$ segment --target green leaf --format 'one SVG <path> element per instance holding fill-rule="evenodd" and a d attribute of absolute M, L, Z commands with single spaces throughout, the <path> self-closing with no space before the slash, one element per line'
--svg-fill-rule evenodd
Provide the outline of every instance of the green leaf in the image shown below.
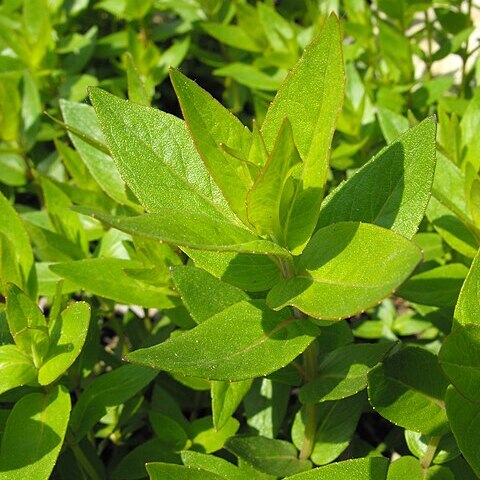
<path fill-rule="evenodd" d="M 275 243 L 261 239 L 247 229 L 225 219 L 209 216 L 201 213 L 185 212 L 174 209 L 157 210 L 157 212 L 131 217 L 117 217 L 83 208 L 76 208 L 77 211 L 89 214 L 110 226 L 130 234 L 184 247 L 217 251 L 231 251 L 264 254 L 274 254 L 282 256 L 289 256 L 287 251 Z"/>
<path fill-rule="evenodd" d="M 39 368 L 49 348 L 49 334 L 45 318 L 37 305 L 25 294 L 17 287 L 12 284 L 8 284 L 6 292 L 6 311 L 10 332 L 18 348 L 25 353 L 32 356 L 34 365 Z"/>
<path fill-rule="evenodd" d="M 90 306 L 84 302 L 78 302 L 71 305 L 55 318 L 50 321 L 49 327 L 51 344 L 43 363 L 38 372 L 38 380 L 41 385 L 48 385 L 55 380 L 71 366 L 81 352 L 87 335 L 90 319 Z"/>
<path fill-rule="evenodd" d="M 408 130 L 409 126 L 409 122 L 407 118 L 387 108 L 382 107 L 378 107 L 377 112 L 380 127 L 383 135 L 385 139 L 388 144 L 392 143 L 395 139 Z"/>
<path fill-rule="evenodd" d="M 238 288 L 221 281 L 209 273 L 202 269 L 188 266 L 175 266 L 172 271 L 172 277 L 182 300 L 192 317 L 197 323 L 201 323 L 211 317 L 228 307 L 243 300 L 248 300 L 248 295 Z"/>
<path fill-rule="evenodd" d="M 321 401 L 342 399 L 353 395 L 367 387 L 367 374 L 385 355 L 393 347 L 391 342 L 372 344 L 355 344 L 344 346 L 334 350 L 325 356 L 319 366 L 317 376 L 300 390 L 299 398 L 302 403 L 315 403 Z"/>
<path fill-rule="evenodd" d="M 197 213 L 234 221 L 235 218 L 222 194 L 210 176 L 195 148 L 186 128 L 185 122 L 173 116 L 155 109 L 141 106 L 118 98 L 99 89 L 90 89 L 90 96 L 114 159 L 122 177 L 148 212 L 156 212 L 170 207 L 186 213 Z"/>
<path fill-rule="evenodd" d="M 254 38 L 247 32 L 238 26 L 234 25 L 226 25 L 219 23 L 207 22 L 203 22 L 200 27 L 208 34 L 223 44 L 239 49 L 252 52 L 262 52 L 263 46 L 257 44 Z"/>
<path fill-rule="evenodd" d="M 463 285 L 456 305 L 454 317 L 455 322 L 454 327 L 458 325 L 476 324 L 480 324 L 479 310 L 480 308 L 480 250 L 479 250 L 471 266 Z"/>
<path fill-rule="evenodd" d="M 229 77 L 231 78 L 240 84 L 255 90 L 276 91 L 280 86 L 285 74 L 284 70 L 278 70 L 275 75 L 270 75 L 264 72 L 254 65 L 238 62 L 233 62 L 221 68 L 218 68 L 212 72 L 214 75 L 224 77 Z"/>
<path fill-rule="evenodd" d="M 413 457 L 409 456 L 402 456 L 402 457 L 392 462 L 389 468 L 388 473 L 387 480 L 403 480 L 407 479 L 412 480 L 422 480 L 424 479 L 422 466 L 419 460 Z"/>
<path fill-rule="evenodd" d="M 449 386 L 446 396 L 446 402 L 447 414 L 449 423 L 458 445 L 463 455 L 477 475 L 480 476 L 480 458 L 478 454 L 478 446 L 480 442 L 480 427 L 479 404 L 468 400 L 456 390 L 453 386 Z"/>
<path fill-rule="evenodd" d="M 243 159 L 247 159 L 251 141 L 251 133 L 239 120 L 208 93 L 177 70 L 171 69 L 170 74 L 171 80 L 178 98 L 188 129 L 197 149 L 214 181 L 220 188 L 232 209 L 241 220 L 246 222 L 245 199 L 252 180 L 247 166 L 242 162 L 226 154 L 220 147 L 222 143 L 240 153 Z"/>
<path fill-rule="evenodd" d="M 13 252 L 20 275 L 20 283 L 18 286 L 22 287 L 33 299 L 36 295 L 37 285 L 34 264 L 34 259 L 32 250 L 27 233 L 20 218 L 3 194 L 0 191 L 0 234 L 4 235 L 14 248 Z M 2 291 L 4 292 L 4 283 L 17 280 L 14 278 L 5 277 L 4 261 L 12 261 L 11 257 L 6 259 L 0 253 L 0 278 Z"/>
<path fill-rule="evenodd" d="M 212 381 L 211 386 L 212 408 L 214 428 L 217 430 L 221 429 L 232 415 L 234 414 L 244 397 L 249 390 L 252 384 L 252 379 L 236 382 L 230 382 Z"/>
<path fill-rule="evenodd" d="M 174 464 L 157 462 L 155 463 L 147 463 L 146 468 L 148 472 L 150 480 L 222 480 L 223 477 L 220 476 L 208 471 L 196 468 L 191 468 Z"/>
<path fill-rule="evenodd" d="M 374 225 L 351 222 L 341 222 L 318 230 L 307 246 L 298 263 L 296 277 L 280 281 L 268 294 L 267 303 L 273 308 L 278 309 L 290 304 L 311 316 L 321 319 L 337 320 L 354 315 L 379 303 L 407 279 L 421 259 L 421 252 L 414 244 L 403 237 L 391 231 Z"/>
<path fill-rule="evenodd" d="M 435 151 L 435 136 L 436 126 L 434 118 L 430 117 L 417 126 L 411 129 L 376 155 L 344 183 L 343 183 L 329 195 L 322 206 L 317 228 L 341 221 L 358 221 L 376 224 L 394 231 L 410 239 L 416 232 L 429 202 L 436 162 Z"/>
<path fill-rule="evenodd" d="M 129 361 L 172 372 L 214 380 L 238 381 L 268 374 L 284 366 L 305 350 L 317 334 L 316 328 L 308 321 L 295 319 L 290 311 L 274 312 L 270 310 L 260 302 L 250 303 L 244 301 L 233 305 L 191 330 L 172 337 L 164 343 L 145 349 L 138 350 L 127 355 Z"/>
<path fill-rule="evenodd" d="M 135 64 L 132 55 L 128 51 L 126 55 L 127 72 L 128 94 L 129 100 L 143 106 L 148 106 L 149 104 L 148 98 L 146 92 L 145 87 Z"/>
<path fill-rule="evenodd" d="M 293 168 L 300 164 L 301 160 L 294 142 L 292 129 L 289 121 L 285 120 L 280 129 L 274 148 L 265 165 L 249 191 L 247 197 L 247 216 L 249 221 L 256 229 L 260 235 L 266 235 L 284 245 L 285 241 L 281 218 L 282 214 L 281 209 L 282 198 L 285 184 L 292 172 Z"/>
<path fill-rule="evenodd" d="M 282 85 L 268 110 L 261 130 L 268 150 L 271 151 L 284 117 L 288 118 L 291 124 L 296 145 L 303 161 L 303 168 L 284 227 L 289 248 L 295 253 L 300 253 L 303 249 L 314 230 L 318 218 L 329 165 L 330 147 L 337 119 L 342 105 L 344 92 L 344 72 L 340 26 L 336 15 L 331 15 L 327 20 L 321 32 L 306 49 L 300 59 Z"/>
<path fill-rule="evenodd" d="M 451 382 L 459 392 L 468 399 L 475 402 L 480 402 L 480 325 L 476 324 L 472 325 L 466 324 L 455 329 L 446 337 L 442 345 L 439 355 L 440 364 L 443 370 Z"/>
<path fill-rule="evenodd" d="M 15 405 L 8 418 L 3 435 L 0 456 L 0 478 L 4 480 L 27 479 L 48 480 L 53 469 L 62 446 L 68 423 L 71 406 L 70 396 L 66 388 L 62 386 L 56 386 L 48 394 L 34 393 L 22 397 Z"/>
<path fill-rule="evenodd" d="M 80 441 L 83 437 L 106 413 L 108 407 L 122 404 L 135 395 L 154 379 L 158 372 L 149 368 L 133 365 L 124 365 L 112 371 L 97 377 L 88 384 L 83 391 L 72 412 L 70 426 L 75 434 L 76 441 Z"/>
<path fill-rule="evenodd" d="M 114 200 L 122 204 L 131 204 L 132 202 L 128 199 L 124 183 L 111 156 L 105 153 L 105 141 L 93 108 L 85 104 L 72 102 L 65 100 L 60 100 L 60 106 L 65 123 L 75 130 L 69 130 L 69 136 L 73 144 L 93 177 L 104 192 Z M 102 150 L 87 139 L 90 138 L 104 147 Z M 84 136 L 79 135 L 73 132 L 81 132 Z"/>
<path fill-rule="evenodd" d="M 170 308 L 175 306 L 170 290 L 165 287 L 156 287 L 133 278 L 126 273 L 126 269 L 143 267 L 141 263 L 128 260 L 113 258 L 94 258 L 77 261 L 50 265 L 50 269 L 56 274 L 73 282 L 82 288 L 94 294 L 115 300 L 119 302 L 153 308 Z"/>
<path fill-rule="evenodd" d="M 317 426 L 312 453 L 310 458 L 315 465 L 324 465 L 329 463 L 336 459 L 348 446 L 356 429 L 361 414 L 366 404 L 366 395 L 360 394 L 338 401 L 329 401 L 316 405 L 316 416 Z M 303 441 L 305 429 L 305 406 L 296 415 L 292 428 L 292 439 L 297 448 L 301 448 Z"/>
<path fill-rule="evenodd" d="M 1 374 L 0 379 L 0 394 L 17 387 L 20 386 L 32 383 L 37 379 L 37 371 L 30 356 L 23 352 L 16 345 L 2 345 L 0 348 L 0 370 Z"/>
<path fill-rule="evenodd" d="M 292 444 L 282 440 L 269 439 L 261 436 L 237 436 L 231 438 L 227 441 L 226 448 L 231 452 L 255 468 L 268 474 L 277 476 L 292 475 L 296 473 L 302 472 L 311 468 L 311 463 L 307 460 L 298 460 L 298 452 Z"/>
<path fill-rule="evenodd" d="M 193 451 L 182 451 L 181 456 L 184 465 L 190 468 L 202 469 L 218 475 L 227 480 L 251 480 L 247 473 L 244 472 L 236 466 L 222 458 Z"/>
<path fill-rule="evenodd" d="M 215 429 L 213 425 L 213 420 L 211 416 L 206 416 L 191 422 L 189 429 L 190 436 L 193 444 L 192 449 L 207 453 L 211 453 L 223 448 L 226 441 L 236 433 L 240 425 L 237 419 L 230 417 L 220 429 Z"/>
<path fill-rule="evenodd" d="M 398 292 L 398 295 L 410 301 L 421 304 L 442 307 L 451 307 L 455 306 L 462 284 L 468 272 L 468 268 L 464 265 L 459 263 L 451 263 L 429 270 L 423 271 L 411 277 Z"/>
<path fill-rule="evenodd" d="M 441 370 L 436 356 L 428 351 L 420 347 L 409 346 L 384 360 L 384 362 L 373 369 L 368 375 L 368 390 L 370 403 L 377 412 L 393 423 L 410 430 L 429 435 L 442 435 L 448 430 L 444 399 L 448 382 Z"/>
<path fill-rule="evenodd" d="M 386 480 L 388 465 L 388 460 L 383 457 L 368 457 L 364 458 L 356 459 L 335 463 L 293 476 L 285 477 L 284 480 L 374 480 Z"/>

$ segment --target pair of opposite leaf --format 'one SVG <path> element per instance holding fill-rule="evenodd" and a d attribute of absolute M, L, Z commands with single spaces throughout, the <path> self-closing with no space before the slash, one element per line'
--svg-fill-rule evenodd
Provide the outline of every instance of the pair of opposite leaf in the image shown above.
<path fill-rule="evenodd" d="M 210 251 L 266 254 L 289 266 L 289 276 L 274 286 L 267 296 L 267 304 L 276 310 L 291 305 L 316 318 L 336 320 L 350 316 L 376 304 L 406 280 L 421 259 L 421 252 L 411 241 L 423 216 L 429 199 L 435 163 L 435 121 L 429 118 L 391 144 L 322 201 L 329 164 L 329 154 L 337 117 L 343 101 L 344 75 L 340 29 L 337 18 L 332 15 L 282 85 L 268 111 L 261 129 L 250 130 L 205 91 L 177 71 L 171 71 L 171 78 L 182 108 L 185 122 L 169 114 L 119 99 L 98 89 L 92 89 L 90 95 L 111 153 L 122 176 L 149 214 L 131 217 L 116 217 L 99 212 L 93 214 L 105 223 L 128 233 L 184 247 Z"/>

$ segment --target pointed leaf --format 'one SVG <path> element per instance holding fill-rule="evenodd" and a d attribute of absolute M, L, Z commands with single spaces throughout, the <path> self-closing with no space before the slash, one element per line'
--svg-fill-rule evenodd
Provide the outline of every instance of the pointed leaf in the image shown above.
<path fill-rule="evenodd" d="M 338 115 L 343 102 L 344 88 L 344 72 L 340 26 L 336 16 L 330 15 L 320 33 L 305 50 L 302 56 L 280 88 L 266 115 L 262 128 L 262 132 L 268 150 L 272 150 L 279 129 L 284 117 L 288 118 L 292 126 L 295 141 L 304 164 L 302 173 L 285 226 L 288 246 L 296 253 L 300 253 L 314 230 L 318 217 L 329 165 L 330 147 Z"/>
<path fill-rule="evenodd" d="M 406 280 L 421 259 L 420 250 L 414 244 L 398 234 L 374 225 L 351 222 L 341 222 L 318 230 L 308 245 L 298 263 L 297 273 L 295 277 L 283 280 L 273 287 L 267 297 L 267 303 L 274 309 L 282 308 L 287 305 L 291 305 L 316 318 L 335 320 L 351 316 L 373 306 L 389 295 Z"/>
<path fill-rule="evenodd" d="M 237 381 L 268 374 L 284 366 L 305 350 L 319 332 L 309 321 L 295 319 L 290 311 L 274 312 L 259 302 L 249 303 L 244 301 L 233 305 L 189 331 L 172 337 L 165 342 L 149 348 L 138 350 L 127 355 L 129 361 L 168 371 L 215 380 Z"/>
<path fill-rule="evenodd" d="M 479 250 L 471 266 L 463 285 L 456 305 L 454 317 L 455 320 L 454 327 L 458 325 L 475 324 L 480 325 L 480 250 Z"/>

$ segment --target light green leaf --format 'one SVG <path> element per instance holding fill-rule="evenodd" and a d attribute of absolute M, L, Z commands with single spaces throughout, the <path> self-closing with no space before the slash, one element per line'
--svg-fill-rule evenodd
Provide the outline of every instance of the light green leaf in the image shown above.
<path fill-rule="evenodd" d="M 336 15 L 331 15 L 327 20 L 321 32 L 306 49 L 300 59 L 282 85 L 268 110 L 261 130 L 268 150 L 271 151 L 284 117 L 288 118 L 292 126 L 294 139 L 303 162 L 303 168 L 285 224 L 285 231 L 289 248 L 295 253 L 301 253 L 315 227 L 319 214 L 329 163 L 330 147 L 337 119 L 342 105 L 344 92 L 344 72 L 340 26 Z"/>
<path fill-rule="evenodd" d="M 263 45 L 258 45 L 254 38 L 247 32 L 238 26 L 234 25 L 227 25 L 219 23 L 207 22 L 203 22 L 201 25 L 202 29 L 208 34 L 223 44 L 239 49 L 252 52 L 262 52 L 263 48 Z"/>
<path fill-rule="evenodd" d="M 122 176 L 147 211 L 154 212 L 168 208 L 174 208 L 187 213 L 201 213 L 221 218 L 235 219 L 224 197 L 210 176 L 195 148 L 186 128 L 185 122 L 173 116 L 155 109 L 141 106 L 118 98 L 99 89 L 91 89 L 90 96 L 114 159 Z"/>
<path fill-rule="evenodd" d="M 420 461 L 413 457 L 409 456 L 402 456 L 402 457 L 392 462 L 389 468 L 388 473 L 387 480 L 423 480 L 423 470 Z"/>
<path fill-rule="evenodd" d="M 14 248 L 14 255 L 20 276 L 20 285 L 33 299 L 36 295 L 37 285 L 34 264 L 34 259 L 32 250 L 27 233 L 20 218 L 3 194 L 0 191 L 0 234 L 4 235 Z M 10 281 L 15 281 L 15 278 L 9 278 L 4 276 L 4 262 L 13 260 L 10 258 L 4 258 L 0 253 L 0 286 L 4 292 L 4 283 Z"/>
<path fill-rule="evenodd" d="M 127 197 L 125 185 L 111 156 L 105 153 L 105 139 L 101 130 L 93 108 L 85 104 L 72 102 L 65 100 L 60 100 L 60 106 L 65 123 L 75 131 L 82 132 L 86 137 L 90 138 L 104 146 L 101 150 L 86 139 L 69 130 L 69 136 L 73 144 L 93 177 L 104 192 L 114 200 L 122 204 L 129 204 L 133 203 Z"/>
<path fill-rule="evenodd" d="M 284 480 L 374 480 L 386 480 L 388 465 L 388 460 L 383 457 L 368 457 L 335 463 L 293 476 L 285 477 Z"/>
<path fill-rule="evenodd" d="M 197 149 L 214 181 L 220 188 L 232 209 L 241 220 L 246 222 L 245 201 L 246 195 L 252 181 L 248 167 L 242 162 L 228 155 L 219 146 L 223 144 L 241 153 L 241 158 L 246 159 L 250 148 L 251 138 L 251 133 L 239 120 L 208 93 L 177 70 L 172 69 L 170 72 L 171 80 L 178 98 L 188 129 Z"/>
<path fill-rule="evenodd" d="M 448 430 L 444 399 L 448 381 L 441 370 L 436 356 L 430 352 L 420 347 L 409 346 L 389 357 L 368 373 L 368 389 L 370 403 L 377 412 L 396 425 L 428 435 L 442 435 Z"/>
<path fill-rule="evenodd" d="M 321 401 L 342 399 L 351 396 L 367 387 L 367 374 L 377 363 L 381 361 L 387 352 L 392 348 L 393 344 L 389 342 L 373 344 L 354 344 L 341 347 L 332 351 L 325 356 L 319 366 L 317 376 L 300 390 L 299 398 L 302 403 L 315 403 Z"/>
<path fill-rule="evenodd" d="M 413 276 L 405 284 L 398 292 L 398 295 L 410 301 L 421 304 L 442 307 L 454 307 L 456 303 L 463 282 L 468 272 L 468 268 L 464 265 L 459 263 L 452 263 L 421 272 Z"/>
<path fill-rule="evenodd" d="M 446 395 L 446 402 L 447 414 L 449 423 L 458 445 L 463 455 L 477 475 L 480 476 L 480 458 L 478 454 L 478 446 L 480 443 L 480 427 L 479 404 L 468 400 L 456 390 L 454 386 L 449 386 Z"/>
<path fill-rule="evenodd" d="M 287 251 L 273 242 L 261 239 L 247 229 L 225 219 L 210 216 L 200 213 L 186 212 L 174 209 L 158 209 L 156 213 L 151 213 L 130 217 L 117 217 L 83 208 L 77 208 L 76 211 L 91 215 L 109 226 L 133 235 L 184 247 L 216 251 L 228 251 L 289 256 Z"/>
<path fill-rule="evenodd" d="M 189 431 L 192 442 L 192 449 L 207 453 L 211 453 L 219 450 L 223 448 L 226 441 L 236 433 L 240 425 L 237 419 L 230 417 L 220 429 L 215 429 L 213 425 L 213 420 L 211 416 L 206 416 L 192 422 L 189 427 Z"/>
<path fill-rule="evenodd" d="M 127 81 L 128 87 L 128 94 L 129 100 L 143 106 L 148 106 L 149 104 L 148 98 L 146 92 L 145 87 L 135 64 L 132 55 L 127 51 L 126 58 Z"/>
<path fill-rule="evenodd" d="M 311 463 L 307 460 L 299 460 L 297 451 L 293 445 L 283 440 L 279 440 L 271 439 L 259 436 L 238 436 L 230 438 L 227 442 L 226 448 L 231 452 L 258 470 L 265 473 L 276 476 L 292 475 L 296 473 L 302 472 L 311 468 Z"/>
<path fill-rule="evenodd" d="M 399 138 L 377 154 L 350 178 L 329 195 L 322 206 L 317 228 L 341 221 L 358 221 L 376 224 L 394 231 L 410 239 L 414 236 L 425 213 L 430 196 L 436 160 L 435 153 L 435 136 L 436 126 L 434 118 L 430 117 L 417 126 L 409 130 Z"/>
<path fill-rule="evenodd" d="M 75 434 L 76 441 L 80 441 L 83 437 L 98 421 L 102 417 L 106 414 L 108 407 L 122 404 L 135 395 L 154 379 L 158 372 L 152 369 L 134 365 L 124 365 L 112 371 L 96 377 L 84 389 L 72 412 L 70 426 Z"/>
<path fill-rule="evenodd" d="M 221 480 L 225 477 L 220 476 L 208 471 L 196 468 L 191 468 L 183 466 L 166 463 L 154 462 L 156 463 L 147 463 L 146 468 L 148 472 L 150 480 L 217 480 Z"/>
<path fill-rule="evenodd" d="M 84 344 L 87 335 L 90 319 L 90 306 L 84 302 L 76 302 L 70 306 L 54 319 L 50 321 L 49 327 L 51 344 L 43 363 L 38 372 L 38 380 L 41 385 L 49 385 L 71 366 L 80 353 Z"/>
<path fill-rule="evenodd" d="M 320 319 L 339 320 L 356 314 L 373 306 L 389 295 L 406 280 L 421 259 L 420 250 L 411 242 L 390 230 L 384 229 L 375 225 L 352 222 L 340 222 L 318 230 L 307 246 L 298 263 L 296 277 L 280 281 L 268 294 L 267 302 L 271 308 L 278 309 L 288 305 L 293 305 L 305 313 Z"/>
<path fill-rule="evenodd" d="M 0 348 L 0 394 L 17 387 L 31 383 L 35 381 L 37 377 L 37 371 L 30 356 L 23 352 L 15 345 L 2 345 Z"/>
<path fill-rule="evenodd" d="M 212 74 L 223 77 L 230 77 L 240 84 L 255 90 L 276 91 L 280 86 L 285 74 L 285 70 L 280 70 L 274 75 L 270 75 L 264 72 L 254 65 L 238 62 L 234 62 L 215 70 Z"/>
<path fill-rule="evenodd" d="M 172 271 L 172 277 L 182 300 L 192 317 L 197 323 L 201 323 L 216 314 L 228 307 L 243 300 L 248 300 L 248 295 L 238 288 L 231 285 L 218 279 L 209 273 L 202 269 L 188 266 L 175 266 Z"/>
<path fill-rule="evenodd" d="M 244 397 L 249 390 L 252 384 L 252 379 L 235 382 L 230 382 L 212 381 L 211 386 L 212 408 L 214 428 L 217 430 L 221 429 L 232 415 L 234 414 Z"/>
<path fill-rule="evenodd" d="M 379 123 L 380 128 L 385 139 L 388 144 L 392 143 L 395 140 L 403 133 L 407 131 L 409 127 L 409 122 L 407 118 L 387 108 L 382 107 L 378 107 L 377 112 Z"/>
<path fill-rule="evenodd" d="M 455 320 L 454 327 L 458 325 L 475 324 L 480 324 L 480 250 L 479 250 L 471 266 L 463 285 L 456 305 L 454 317 Z"/>
<path fill-rule="evenodd" d="M 285 184 L 291 174 L 294 167 L 300 164 L 301 160 L 294 142 L 292 129 L 289 121 L 285 120 L 281 127 L 271 154 L 262 170 L 249 191 L 247 197 L 247 216 L 249 221 L 256 229 L 258 233 L 274 239 L 283 245 L 286 243 L 282 226 L 282 218 L 281 205 Z"/>
<path fill-rule="evenodd" d="M 15 405 L 8 418 L 3 434 L 0 455 L 0 480 L 32 479 L 39 480 L 48 480 L 53 469 L 61 449 L 68 424 L 71 406 L 70 394 L 64 386 L 56 386 L 48 394 L 34 393 L 22 397 Z"/>
<path fill-rule="evenodd" d="M 172 292 L 166 287 L 156 287 L 133 278 L 126 273 L 126 269 L 141 268 L 143 264 L 133 261 L 114 258 L 93 258 L 72 262 L 62 263 L 50 265 L 50 269 L 60 277 L 65 278 L 91 293 L 118 301 L 118 302 L 155 308 L 170 308 L 176 305 L 172 296 Z"/>
<path fill-rule="evenodd" d="M 173 336 L 165 342 L 149 348 L 138 350 L 127 355 L 129 361 L 168 371 L 215 380 L 238 381 L 268 374 L 284 366 L 305 350 L 318 333 L 315 327 L 308 321 L 295 319 L 288 309 L 281 312 L 273 312 L 260 302 L 253 303 L 242 302 L 235 304 L 194 328 L 180 335 Z"/>
<path fill-rule="evenodd" d="M 480 402 L 480 324 L 471 325 L 467 324 L 455 328 L 445 339 L 439 354 L 439 359 L 441 367 L 451 382 L 461 394 L 471 401 Z"/>
<path fill-rule="evenodd" d="M 226 480 L 251 480 L 247 473 L 244 472 L 236 466 L 222 458 L 193 451 L 183 451 L 180 455 L 185 466 L 192 468 L 202 469 L 220 476 Z"/>

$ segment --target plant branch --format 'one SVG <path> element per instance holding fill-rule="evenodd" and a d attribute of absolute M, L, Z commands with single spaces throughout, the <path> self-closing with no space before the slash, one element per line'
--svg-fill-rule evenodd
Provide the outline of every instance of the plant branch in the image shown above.
<path fill-rule="evenodd" d="M 430 465 L 431 464 L 441 438 L 440 436 L 433 436 L 431 438 L 421 463 L 423 471 L 423 479 L 426 479 L 427 471 Z"/>

